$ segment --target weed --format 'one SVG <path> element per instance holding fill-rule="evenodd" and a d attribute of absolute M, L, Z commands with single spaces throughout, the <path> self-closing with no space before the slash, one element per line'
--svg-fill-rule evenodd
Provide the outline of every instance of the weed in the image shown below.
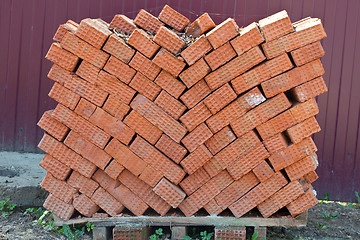
<path fill-rule="evenodd" d="M 329 201 L 329 194 L 326 192 L 323 200 L 319 200 L 319 203 L 328 203 Z"/>
<path fill-rule="evenodd" d="M 10 198 L 8 198 L 5 200 L 0 201 L 0 211 L 2 216 L 5 217 L 11 214 L 15 208 L 16 206 L 16 204 L 9 204 Z"/>
<path fill-rule="evenodd" d="M 357 199 L 358 204 L 360 204 L 360 197 L 358 192 L 356 191 L 355 190 L 355 195 Z"/>
<path fill-rule="evenodd" d="M 336 218 L 338 215 L 338 213 L 335 213 L 331 214 L 323 211 L 322 213 L 321 211 L 321 215 L 322 215 L 327 219 L 325 220 L 330 220 Z"/>
<path fill-rule="evenodd" d="M 254 232 L 251 237 L 251 240 L 256 240 L 258 238 L 259 234 L 258 232 Z M 265 240 L 265 237 L 264 237 L 262 238 L 261 239 L 261 240 Z"/>
<path fill-rule="evenodd" d="M 207 233 L 207 231 L 202 231 L 204 232 L 200 232 L 201 240 L 210 240 L 214 234 L 215 233 Z"/>
<path fill-rule="evenodd" d="M 155 234 L 152 235 L 148 238 L 151 240 L 161 240 L 162 238 L 163 233 L 164 235 L 163 230 L 162 228 L 157 228 L 159 229 L 155 230 Z"/>
<path fill-rule="evenodd" d="M 214 233 L 213 232 L 209 233 L 206 230 L 199 233 L 200 234 L 200 238 L 193 238 L 189 236 L 188 235 L 184 236 L 183 237 L 184 240 L 211 240 L 214 235 Z M 196 237 L 196 230 L 197 229 L 193 228 L 193 236 Z M 222 239 L 217 239 L 220 240 Z M 198 234 L 197 236 L 199 236 Z"/>
<path fill-rule="evenodd" d="M 317 223 L 317 228 L 322 231 L 326 229 L 327 228 L 327 224 L 325 223 Z"/>

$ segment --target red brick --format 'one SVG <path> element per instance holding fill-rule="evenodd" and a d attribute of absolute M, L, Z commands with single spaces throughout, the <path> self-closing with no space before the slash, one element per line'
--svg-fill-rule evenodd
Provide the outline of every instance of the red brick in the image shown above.
<path fill-rule="evenodd" d="M 292 89 L 291 92 L 297 101 L 302 102 L 304 102 L 319 95 L 328 91 L 327 87 L 322 77 L 320 77 L 305 83 Z"/>
<path fill-rule="evenodd" d="M 252 23 L 246 27 L 240 29 L 240 35 L 234 39 L 230 41 L 231 45 L 235 50 L 238 55 L 240 55 L 252 48 L 258 45 L 264 41 L 264 38 L 261 33 L 257 23 L 253 22 L 255 23 Z"/>
<path fill-rule="evenodd" d="M 312 117 L 290 128 L 286 131 L 289 137 L 293 143 L 297 143 L 304 139 L 305 138 L 310 136 L 315 133 L 319 132 L 321 129 L 318 123 L 315 118 L 316 117 Z"/>
<path fill-rule="evenodd" d="M 275 76 L 292 68 L 293 66 L 290 59 L 287 54 L 282 54 L 282 55 L 267 61 L 260 65 L 248 71 L 231 81 L 232 86 L 237 94 L 240 94 L 255 86 L 256 86 L 265 81 Z"/>
<path fill-rule="evenodd" d="M 77 190 L 69 185 L 65 182 L 57 179 L 54 177 L 49 173 L 47 173 L 45 177 L 41 183 L 40 186 L 58 198 L 66 203 L 70 203 L 71 205 L 74 196 L 76 195 L 77 191 Z"/>
<path fill-rule="evenodd" d="M 128 84 L 134 76 L 136 72 L 136 71 L 120 60 L 112 56 L 111 56 L 104 67 L 104 70 L 112 74 L 125 83 Z"/>
<path fill-rule="evenodd" d="M 186 64 L 185 65 L 184 61 L 179 59 L 162 47 L 159 52 L 156 55 L 153 60 L 154 63 L 160 67 L 168 72 L 175 77 L 177 77 L 184 68 Z"/>
<path fill-rule="evenodd" d="M 115 160 L 112 160 L 105 169 L 105 173 L 109 175 L 112 178 L 116 180 L 120 174 L 125 168 L 119 162 Z"/>
<path fill-rule="evenodd" d="M 129 62 L 135 53 L 135 50 L 128 46 L 124 40 L 120 37 L 115 34 L 112 34 L 108 39 L 102 49 L 106 52 L 110 54 L 119 59 L 125 63 L 129 63 Z"/>
<path fill-rule="evenodd" d="M 210 88 L 210 89 L 214 90 L 233 79 L 251 68 L 263 61 L 265 57 L 259 47 L 255 47 L 241 55 L 235 58 L 226 64 L 215 71 L 206 76 L 205 79 Z"/>
<path fill-rule="evenodd" d="M 117 226 L 113 228 L 112 233 L 112 239 L 114 240 L 133 239 L 145 239 L 144 235 L 145 236 L 147 236 L 149 234 L 148 227 L 144 227 L 140 226 L 136 227 L 132 226 L 121 225 L 123 226 Z"/>
<path fill-rule="evenodd" d="M 157 97 L 154 102 L 156 104 L 160 107 L 167 113 L 172 117 L 177 120 L 183 113 L 186 109 L 186 108 L 181 102 L 174 98 L 165 91 L 161 91 L 159 95 Z"/>
<path fill-rule="evenodd" d="M 202 123 L 182 139 L 181 141 L 187 149 L 191 152 L 192 152 L 196 149 L 201 145 L 206 142 L 209 138 L 213 136 L 212 132 L 210 130 L 206 125 L 205 123 Z"/>
<path fill-rule="evenodd" d="M 173 184 L 165 178 L 162 178 L 158 184 L 154 187 L 153 191 L 163 199 L 170 205 L 174 208 L 177 208 L 179 204 L 183 201 L 186 196 L 186 195 L 178 186 Z"/>
<path fill-rule="evenodd" d="M 206 145 L 200 145 L 195 151 L 191 153 L 184 159 L 180 162 L 181 165 L 188 174 L 191 174 L 201 167 L 208 161 L 213 157 L 211 153 L 209 151 L 205 146 Z"/>
<path fill-rule="evenodd" d="M 297 104 L 294 105 L 290 110 L 292 114 L 296 120 L 296 122 L 301 122 L 308 118 L 312 116 L 314 116 L 319 113 L 318 105 L 317 104 L 314 98 L 309 100 L 303 103 Z"/>
<path fill-rule="evenodd" d="M 65 23 L 60 25 L 59 26 L 53 38 L 53 40 L 57 42 L 61 42 L 63 38 L 67 32 L 71 32 L 74 33 L 77 29 L 77 27 L 69 23 Z M 70 19 L 69 21 L 71 21 Z"/>
<path fill-rule="evenodd" d="M 244 196 L 231 205 L 229 208 L 234 215 L 239 218 L 240 217 L 255 207 L 277 191 L 282 187 L 287 184 L 287 181 L 281 173 L 277 173 L 270 178 L 266 181 L 260 184 L 254 188 Z"/>
<path fill-rule="evenodd" d="M 178 164 L 183 158 L 186 155 L 187 151 L 184 147 L 174 141 L 169 137 L 167 135 L 163 134 L 157 142 L 155 146 L 157 148 L 162 152 L 168 157 Z"/>
<path fill-rule="evenodd" d="M 116 118 L 120 120 L 122 120 L 127 114 L 130 111 L 130 107 L 122 101 L 110 95 L 107 99 L 103 107 L 103 109 L 109 113 Z"/>
<path fill-rule="evenodd" d="M 154 42 L 155 42 L 162 47 L 166 49 L 170 52 L 175 55 L 179 53 L 181 50 L 186 44 L 175 32 L 163 26 L 161 26 L 154 37 Z"/>
<path fill-rule="evenodd" d="M 139 51 L 148 58 L 151 59 L 159 49 L 160 48 L 154 41 L 153 43 L 152 37 L 143 30 L 139 29 L 135 29 L 127 41 L 127 43 Z"/>
<path fill-rule="evenodd" d="M 180 32 L 189 24 L 190 20 L 178 12 L 167 5 L 166 4 L 158 16 L 159 20 L 160 20 L 166 24 Z"/>
<path fill-rule="evenodd" d="M 214 230 L 215 234 L 214 239 L 233 240 L 245 240 L 246 238 L 246 227 L 221 227 L 217 226 Z"/>
<path fill-rule="evenodd" d="M 51 194 L 50 194 L 45 201 L 43 205 L 45 209 L 49 210 L 50 211 L 55 215 L 61 219 L 64 220 L 68 220 L 71 218 L 75 211 L 73 205 L 66 203 L 58 198 Z"/>
<path fill-rule="evenodd" d="M 194 64 L 182 72 L 179 76 L 180 78 L 187 87 L 189 88 L 198 82 L 208 74 L 211 70 L 202 57 L 200 60 L 199 60 Z"/>
<path fill-rule="evenodd" d="M 295 119 L 292 115 L 290 111 L 285 111 L 277 116 L 262 124 L 256 127 L 257 130 L 263 140 L 265 140 L 275 135 L 275 134 L 280 133 L 284 131 L 297 123 Z"/>
<path fill-rule="evenodd" d="M 151 80 L 154 80 L 161 70 L 161 68 L 159 67 L 149 59 L 142 55 L 142 54 L 138 52 L 137 51 L 135 55 L 132 59 L 129 64 L 132 67 L 143 74 L 144 75 Z"/>
<path fill-rule="evenodd" d="M 223 171 L 206 183 L 200 188 L 186 199 L 179 205 L 180 210 L 184 213 L 187 217 L 192 215 L 205 205 L 225 188 L 234 181 L 226 171 Z M 190 210 L 186 207 L 189 203 L 193 205 Z"/>
<path fill-rule="evenodd" d="M 155 169 L 151 166 L 149 165 L 148 164 L 139 176 L 139 179 L 145 182 L 152 187 L 156 187 L 155 186 L 160 180 L 163 176 Z"/>
<path fill-rule="evenodd" d="M 127 16 L 119 14 L 116 14 L 112 20 L 109 26 L 110 29 L 113 29 L 117 31 L 118 32 L 126 32 L 124 33 L 130 34 L 137 28 L 133 21 L 134 20 L 129 19 Z"/>
<path fill-rule="evenodd" d="M 221 87 L 215 91 L 208 97 L 204 100 L 204 103 L 208 108 L 212 114 L 215 114 L 231 102 L 236 99 L 237 95 L 236 94 L 229 84 L 226 84 Z"/>
<path fill-rule="evenodd" d="M 209 161 L 204 165 L 204 168 L 211 177 L 215 176 L 217 174 L 238 159 L 252 150 L 256 146 L 260 144 L 260 141 L 254 132 L 252 131 L 239 138 L 218 153 Z"/>
<path fill-rule="evenodd" d="M 120 185 L 111 192 L 110 193 L 120 202 L 128 209 L 137 216 L 141 215 L 148 209 L 148 205 L 128 188 L 124 185 Z"/>
<path fill-rule="evenodd" d="M 212 50 L 212 47 L 204 35 L 203 35 L 200 37 L 193 43 L 191 45 L 181 52 L 181 56 L 184 58 L 188 65 L 192 65 L 193 64 L 202 57 L 210 51 Z"/>
<path fill-rule="evenodd" d="M 67 181 L 68 184 L 79 191 L 80 193 L 84 194 L 89 197 L 91 197 L 95 191 L 99 186 L 99 184 L 92 180 L 82 175 L 78 172 L 77 171 L 73 171 Z"/>
<path fill-rule="evenodd" d="M 275 135 L 274 136 L 263 141 L 263 143 L 270 154 L 272 154 L 284 149 L 288 146 L 288 142 L 284 134 L 283 133 L 279 133 Z"/>
<path fill-rule="evenodd" d="M 96 87 L 92 84 L 76 76 L 72 76 L 74 77 L 70 80 L 65 82 L 65 87 L 84 98 L 98 106 L 102 106 L 108 95 L 107 93 L 100 89 Z"/>
<path fill-rule="evenodd" d="M 185 191 L 187 195 L 190 195 L 198 189 L 203 185 L 210 180 L 210 177 L 204 169 L 205 168 L 200 167 L 200 168 L 196 170 L 193 174 L 191 174 L 184 179 L 184 180 L 179 183 L 180 187 Z"/>
<path fill-rule="evenodd" d="M 237 55 L 230 43 L 225 43 L 225 44 L 215 50 L 211 52 L 205 56 L 205 60 L 212 70 L 215 70 L 226 63 L 232 59 Z"/>
<path fill-rule="evenodd" d="M 201 80 L 193 86 L 183 94 L 180 98 L 188 108 L 192 108 L 207 96 L 211 93 L 211 91 L 204 80 Z"/>
<path fill-rule="evenodd" d="M 291 52 L 291 51 L 306 45 L 320 40 L 326 37 L 326 34 L 323 27 L 320 19 L 314 18 L 310 18 L 298 24 L 292 24 L 295 28 L 295 32 L 269 42 L 262 44 L 262 47 L 267 58 L 269 59 L 277 56 L 283 53 L 287 52 Z"/>
<path fill-rule="evenodd" d="M 304 192 L 300 183 L 296 181 L 290 183 L 283 188 L 281 189 L 259 205 L 257 207 L 262 215 L 266 218 L 269 217 L 280 209 L 284 207 L 304 193 Z"/>
<path fill-rule="evenodd" d="M 91 177 L 97 168 L 94 164 L 87 160 L 82 157 L 67 147 L 62 143 L 59 142 L 50 136 L 45 133 L 43 137 L 38 145 L 38 147 L 52 156 L 61 162 L 73 169 L 80 172 L 82 174 L 87 177 Z"/>
<path fill-rule="evenodd" d="M 215 49 L 219 47 L 239 34 L 238 31 L 239 28 L 236 23 L 234 19 L 229 18 L 223 22 L 206 34 L 206 36 L 209 41 L 214 48 Z"/>
<path fill-rule="evenodd" d="M 89 82 L 95 85 L 96 85 L 98 74 L 99 76 L 100 69 L 89 63 L 83 60 L 79 66 L 76 72 L 76 75 Z"/>
<path fill-rule="evenodd" d="M 102 169 L 104 169 L 111 159 L 111 156 L 109 155 L 104 151 L 96 146 L 73 131 L 71 131 L 65 140 L 64 143 L 69 147 L 93 163 L 97 166 Z"/>
<path fill-rule="evenodd" d="M 203 102 L 201 102 L 198 104 L 193 108 L 184 114 L 180 117 L 180 121 L 186 126 L 189 131 L 191 131 L 196 127 L 202 123 L 211 116 L 212 116 L 211 112 L 208 109 Z"/>
<path fill-rule="evenodd" d="M 113 179 L 102 170 L 100 169 L 98 169 L 94 174 L 92 177 L 93 180 L 104 189 L 107 191 L 112 191 L 118 186 L 121 184 L 119 181 Z M 125 169 L 124 171 L 126 171 Z"/>
<path fill-rule="evenodd" d="M 64 84 L 67 80 L 72 78 L 73 74 L 73 72 L 71 72 L 63 68 L 56 64 L 53 64 L 53 65 L 50 70 L 47 76 L 48 78 L 53 80 L 58 83 L 62 85 L 64 85 Z"/>
<path fill-rule="evenodd" d="M 145 76 L 138 72 L 133 79 L 129 85 L 131 87 L 136 90 L 143 95 L 151 100 L 153 100 L 157 97 L 161 90 L 162 89 Z"/>
<path fill-rule="evenodd" d="M 80 59 L 76 56 L 70 52 L 67 51 L 62 48 L 59 43 L 52 43 L 51 47 L 50 48 L 45 57 L 47 59 L 58 65 L 66 70 L 71 71 L 73 71 L 77 65 Z"/>
<path fill-rule="evenodd" d="M 150 144 L 141 138 L 142 137 L 137 136 L 132 144 L 131 143 L 130 150 L 131 150 L 142 159 L 160 172 L 162 172 L 165 177 L 175 184 L 177 184 L 185 177 L 185 172 L 177 165 L 160 152 L 154 147 Z"/>
<path fill-rule="evenodd" d="M 41 161 L 39 165 L 53 176 L 58 179 L 64 181 L 67 177 L 69 174 L 71 170 L 70 168 L 61 162 L 51 156 L 52 155 L 46 154 Z"/>
<path fill-rule="evenodd" d="M 164 201 L 164 200 L 154 193 L 151 187 L 129 172 L 129 171 L 126 170 L 121 173 L 119 177 L 119 181 L 127 187 L 139 197 L 148 205 L 162 216 L 163 216 L 168 212 L 171 207 L 171 206 Z"/>
<path fill-rule="evenodd" d="M 214 199 L 210 200 L 205 206 L 204 204 L 204 209 L 211 215 L 217 215 L 223 211 L 223 208 L 222 210 Z"/>
<path fill-rule="evenodd" d="M 259 20 L 259 26 L 267 42 L 278 38 L 294 31 L 294 29 L 286 10 L 283 10 L 266 18 Z"/>
<path fill-rule="evenodd" d="M 241 178 L 239 180 L 235 181 L 232 183 L 219 194 L 215 197 L 215 199 L 220 208 L 224 210 L 241 197 L 253 188 L 259 183 L 259 181 L 253 172 L 249 172 Z"/>
<path fill-rule="evenodd" d="M 239 118 L 246 113 L 246 112 L 260 104 L 266 100 L 258 88 L 254 88 L 245 94 L 237 98 L 237 99 L 215 115 L 209 118 L 206 122 L 209 127 L 214 134 L 230 123 Z"/>
<path fill-rule="evenodd" d="M 110 139 L 110 135 L 103 131 L 102 130 L 78 115 L 62 105 L 58 104 L 53 113 L 53 117 L 81 135 L 102 149 Z"/>
<path fill-rule="evenodd" d="M 236 139 L 236 137 L 229 127 L 227 126 L 225 127 L 205 142 L 205 145 L 214 156 L 217 153 L 229 144 Z"/>
<path fill-rule="evenodd" d="M 176 98 L 180 98 L 179 97 L 186 88 L 186 86 L 180 81 L 175 78 L 170 74 L 167 72 L 163 70 L 162 70 L 155 80 L 155 83 L 170 94 L 171 95 Z"/>
<path fill-rule="evenodd" d="M 112 33 L 106 26 L 100 23 L 94 19 L 86 18 L 81 21 L 80 24 L 75 33 L 75 35 L 90 44 L 96 48 L 101 49 L 107 39 Z"/>
<path fill-rule="evenodd" d="M 134 23 L 147 31 L 154 33 L 158 33 L 157 32 L 161 26 L 164 26 L 164 24 L 157 18 L 152 15 L 143 9 L 141 9 L 134 20 Z"/>
<path fill-rule="evenodd" d="M 312 171 L 308 173 L 303 176 L 304 180 L 309 184 L 313 183 L 315 181 L 319 178 L 315 171 Z"/>
<path fill-rule="evenodd" d="M 193 22 L 187 27 L 186 32 L 188 35 L 192 35 L 194 37 L 198 37 L 203 34 L 212 29 L 216 26 L 212 19 L 211 18 L 208 13 L 204 13 Z"/>
<path fill-rule="evenodd" d="M 317 151 L 316 145 L 315 144 L 311 138 L 310 137 L 305 139 L 301 142 L 296 144 L 291 145 L 288 147 L 274 154 L 269 157 L 269 160 L 273 167 L 275 171 L 277 171 L 286 167 L 307 156 Z"/>
<path fill-rule="evenodd" d="M 113 157 L 118 163 L 122 165 L 127 169 L 133 174 L 136 176 L 140 175 L 147 165 L 147 164 L 144 160 L 139 157 L 126 146 L 121 143 L 117 140 L 116 139 L 112 139 L 105 149 L 105 151 Z"/>
<path fill-rule="evenodd" d="M 124 120 L 124 123 L 127 125 L 137 133 L 152 144 L 155 144 L 162 134 L 162 131 L 160 130 L 155 126 L 135 111 L 131 111 L 130 114 L 128 114 Z"/>
<path fill-rule="evenodd" d="M 80 213 L 86 217 L 92 217 L 100 208 L 90 199 L 85 195 L 83 194 L 78 197 L 75 198 L 74 201 L 73 205 L 76 210 Z"/>
<path fill-rule="evenodd" d="M 310 189 L 307 192 L 292 202 L 286 206 L 289 211 L 293 217 L 294 217 L 304 212 L 310 208 L 314 206 L 318 203 L 318 201 L 315 196 Z"/>
<path fill-rule="evenodd" d="M 111 75 L 104 71 L 100 71 L 99 75 L 97 79 L 96 86 L 111 94 L 115 97 L 123 101 L 124 103 L 129 104 L 136 92 L 136 91 L 131 88 L 117 79 L 117 78 Z"/>
<path fill-rule="evenodd" d="M 86 119 L 89 119 L 94 112 L 96 108 L 96 106 L 83 98 L 81 98 L 74 112 Z"/>
<path fill-rule="evenodd" d="M 64 37 L 60 46 L 76 55 L 80 58 L 90 63 L 99 68 L 102 68 L 105 64 L 109 57 L 110 56 L 106 53 L 92 46 L 69 32 Z"/>
<path fill-rule="evenodd" d="M 294 181 L 299 179 L 308 173 L 313 171 L 317 168 L 318 164 L 318 162 L 316 154 L 311 154 L 310 156 L 306 156 L 306 157 L 296 162 L 285 168 L 285 170 L 287 174 L 291 181 Z"/>
<path fill-rule="evenodd" d="M 291 106 L 291 104 L 287 98 L 284 93 L 282 93 L 266 101 L 262 104 L 248 112 L 236 120 L 231 122 L 231 127 L 234 132 L 238 137 L 251 130 L 275 116 L 282 112 Z"/>
<path fill-rule="evenodd" d="M 111 195 L 102 188 L 101 187 L 97 189 L 91 198 L 91 200 L 95 202 L 98 205 L 106 212 L 111 216 L 114 217 L 120 214 L 124 208 L 124 206 Z"/>
<path fill-rule="evenodd" d="M 240 179 L 244 175 L 249 172 L 262 162 L 264 160 L 270 156 L 270 155 L 262 144 L 260 144 L 253 149 L 249 152 L 236 160 L 231 165 L 227 167 L 227 169 L 232 178 L 236 180 Z"/>
<path fill-rule="evenodd" d="M 61 141 L 64 139 L 67 134 L 69 130 L 69 128 L 52 117 L 52 110 L 45 112 L 37 124 L 38 126 L 44 130 L 49 134 L 58 140 Z"/>
<path fill-rule="evenodd" d="M 269 164 L 265 161 L 264 161 L 261 163 L 253 169 L 253 171 L 257 178 L 262 182 L 266 181 L 269 178 L 275 173 Z"/>
<path fill-rule="evenodd" d="M 291 52 L 291 55 L 294 61 L 297 66 L 300 66 L 307 63 L 324 56 L 325 52 L 319 40 L 318 42 L 315 42 L 295 50 Z"/>
<path fill-rule="evenodd" d="M 288 90 L 294 87 L 324 74 L 324 70 L 320 60 L 317 60 L 291 70 L 273 78 L 262 83 L 261 85 L 265 93 L 266 97 L 271 97 L 277 94 Z"/>
<path fill-rule="evenodd" d="M 160 108 L 155 104 L 141 95 L 137 95 L 131 104 L 131 107 L 138 113 L 170 137 L 175 141 L 179 143 L 184 136 L 187 132 L 186 128 L 182 126 L 179 122 L 172 118 Z"/>

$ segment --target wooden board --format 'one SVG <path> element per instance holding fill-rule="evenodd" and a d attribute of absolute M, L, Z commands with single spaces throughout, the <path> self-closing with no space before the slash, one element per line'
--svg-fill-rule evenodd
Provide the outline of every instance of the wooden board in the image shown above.
<path fill-rule="evenodd" d="M 67 221 L 63 221 L 59 218 L 55 218 L 55 225 L 60 226 L 64 224 L 71 225 L 76 224 L 80 224 L 89 222 L 97 226 L 102 226 L 107 227 L 126 224 L 141 224 L 149 226 L 237 226 L 260 227 L 272 227 L 276 226 L 281 227 L 304 227 L 307 223 L 308 214 L 307 211 L 302 214 L 294 218 L 290 217 L 271 218 L 255 217 L 244 217 L 240 218 L 215 216 L 193 217 L 177 217 L 167 216 L 163 217 L 155 216 L 122 217 L 94 218 L 88 218 L 72 219 Z"/>

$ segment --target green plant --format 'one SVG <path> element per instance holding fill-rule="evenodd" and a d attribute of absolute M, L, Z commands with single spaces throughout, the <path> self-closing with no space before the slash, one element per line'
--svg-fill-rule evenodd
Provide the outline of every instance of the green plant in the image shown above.
<path fill-rule="evenodd" d="M 360 197 L 358 192 L 356 191 L 355 192 L 355 196 L 357 197 L 357 201 L 359 205 L 360 203 Z"/>
<path fill-rule="evenodd" d="M 163 230 L 162 228 L 157 228 L 159 229 L 155 230 L 155 233 L 148 238 L 151 240 L 158 240 L 162 239 L 162 237 L 163 233 L 164 235 Z"/>
<path fill-rule="evenodd" d="M 88 232 L 92 231 L 95 227 L 95 225 L 90 223 L 89 221 L 86 225 L 87 232 Z"/>
<path fill-rule="evenodd" d="M 326 228 L 327 228 L 327 224 L 325 223 L 317 223 L 317 228 L 322 231 Z"/>
<path fill-rule="evenodd" d="M 207 231 L 202 231 L 204 232 L 200 232 L 201 240 L 210 240 L 214 234 L 215 233 L 207 233 Z"/>
<path fill-rule="evenodd" d="M 71 227 L 71 226 L 64 224 L 62 226 L 60 230 L 57 231 L 60 233 L 61 233 L 66 236 L 68 240 L 75 240 L 82 239 L 86 232 L 86 231 L 89 232 L 95 228 L 95 226 L 89 222 L 85 225 L 75 225 Z"/>
<path fill-rule="evenodd" d="M 8 204 L 8 203 L 10 200 L 10 198 L 8 198 L 5 200 L 0 201 L 0 211 L 2 216 L 5 217 L 11 214 L 15 208 L 16 206 L 16 204 Z"/>
<path fill-rule="evenodd" d="M 251 237 L 251 240 L 256 240 L 258 238 L 259 234 L 258 232 L 254 232 Z M 261 240 L 265 240 L 264 236 L 263 238 L 262 236 Z"/>
<path fill-rule="evenodd" d="M 322 214 L 320 215 L 322 215 L 327 219 L 325 220 L 330 220 L 336 218 L 338 215 L 338 213 L 335 213 L 331 214 L 324 211 L 320 213 Z"/>

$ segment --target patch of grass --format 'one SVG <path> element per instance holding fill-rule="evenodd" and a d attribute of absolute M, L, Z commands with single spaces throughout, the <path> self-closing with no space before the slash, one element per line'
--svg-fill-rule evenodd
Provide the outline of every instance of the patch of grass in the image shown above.
<path fill-rule="evenodd" d="M 10 215 L 13 211 L 17 205 L 15 204 L 9 204 L 10 198 L 8 198 L 5 200 L 0 201 L 0 210 L 2 217 L 6 217 Z"/>

